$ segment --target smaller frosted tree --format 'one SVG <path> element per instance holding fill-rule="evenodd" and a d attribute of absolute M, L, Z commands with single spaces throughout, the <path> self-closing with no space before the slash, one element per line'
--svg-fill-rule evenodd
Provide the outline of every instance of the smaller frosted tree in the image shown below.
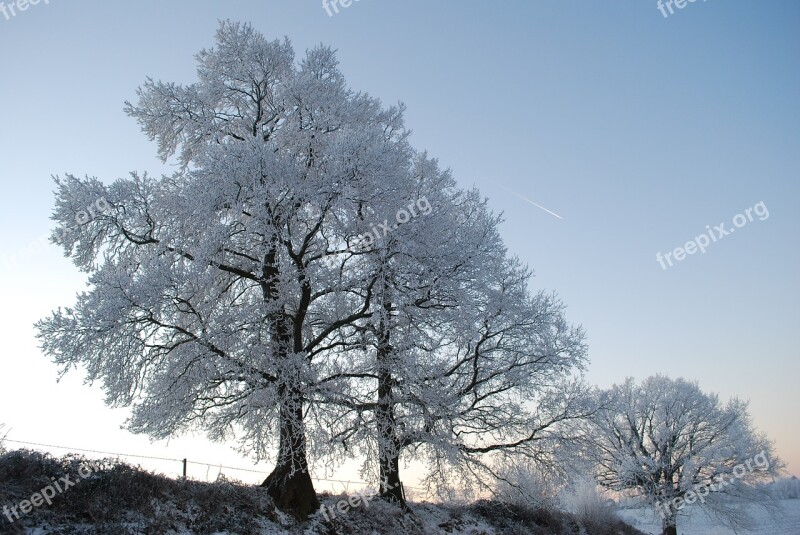
<path fill-rule="evenodd" d="M 751 522 L 740 503 L 757 503 L 769 507 L 771 498 L 757 483 L 779 472 L 783 465 L 774 453 L 772 443 L 755 431 L 751 423 L 747 403 L 735 398 L 723 404 L 716 395 L 702 392 L 697 383 L 658 375 L 637 384 L 630 377 L 622 384 L 597 394 L 600 409 L 587 428 L 586 457 L 594 464 L 599 484 L 613 491 L 624 492 L 655 508 L 662 517 L 662 535 L 677 535 L 677 517 L 686 510 L 686 505 L 698 503 L 708 512 L 732 527 L 745 527 Z"/>

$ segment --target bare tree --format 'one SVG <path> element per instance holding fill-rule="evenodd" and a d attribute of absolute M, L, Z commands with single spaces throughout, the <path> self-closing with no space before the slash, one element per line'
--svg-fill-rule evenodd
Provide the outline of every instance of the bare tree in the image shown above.
<path fill-rule="evenodd" d="M 656 508 L 662 519 L 662 535 L 677 535 L 677 518 L 687 505 L 700 501 L 705 509 L 731 525 L 745 526 L 749 519 L 740 504 L 744 502 L 769 505 L 770 497 L 756 483 L 772 476 L 782 468 L 782 463 L 775 455 L 771 443 L 752 428 L 746 402 L 735 399 L 723 404 L 716 395 L 702 392 L 696 383 L 656 375 L 637 385 L 632 378 L 598 394 L 598 404 L 601 408 L 586 431 L 586 457 L 594 463 L 598 482 L 608 489 L 629 493 L 643 502 Z"/>

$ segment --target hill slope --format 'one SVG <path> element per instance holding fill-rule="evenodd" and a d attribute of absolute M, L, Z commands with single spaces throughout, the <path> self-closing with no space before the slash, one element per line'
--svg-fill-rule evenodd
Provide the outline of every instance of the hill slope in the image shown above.
<path fill-rule="evenodd" d="M 349 497 L 324 495 L 321 500 L 326 508 L 304 522 L 299 522 L 277 510 L 264 489 L 222 480 L 215 483 L 171 480 L 113 460 L 90 461 L 80 457 L 70 456 L 57 459 L 37 452 L 16 451 L 0 456 L 0 508 L 0 534 L 151 534 L 332 535 L 357 534 L 417 535 L 421 534 L 480 535 L 642 535 L 639 531 L 615 519 L 592 521 L 561 512 L 524 508 L 494 501 L 483 501 L 463 506 L 448 506 L 425 503 L 412 504 L 412 514 L 404 513 L 394 505 L 375 499 L 351 507 L 337 506 Z"/>

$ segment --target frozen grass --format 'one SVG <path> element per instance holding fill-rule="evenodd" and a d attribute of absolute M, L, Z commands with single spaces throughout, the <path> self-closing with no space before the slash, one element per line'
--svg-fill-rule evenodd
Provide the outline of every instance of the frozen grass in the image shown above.
<path fill-rule="evenodd" d="M 67 476 L 77 480 L 81 468 L 96 464 L 93 473 L 53 500 L 52 505 L 44 505 L 12 524 L 0 514 L 0 534 L 61 535 L 84 534 L 241 535 L 377 535 L 642 535 L 616 518 L 606 518 L 596 526 L 589 517 L 556 511 L 553 507 L 532 507 L 495 501 L 480 501 L 469 505 L 412 504 L 413 514 L 405 514 L 398 507 L 377 499 L 326 520 L 319 511 L 305 522 L 299 523 L 277 510 L 264 489 L 225 480 L 214 482 L 178 481 L 146 472 L 138 468 L 108 460 L 93 462 L 74 456 L 59 458 L 25 450 L 10 452 L 0 456 L 0 508 L 26 500 L 56 479 Z M 321 502 L 331 508 L 345 496 L 321 495 Z"/>
<path fill-rule="evenodd" d="M 24 529 L 39 528 L 41 533 L 98 533 L 107 534 L 134 533 L 216 533 L 228 530 L 233 533 L 259 533 L 264 520 L 272 521 L 277 519 L 276 511 L 264 489 L 221 481 L 210 483 L 174 480 L 146 472 L 131 466 L 106 460 L 91 463 L 100 467 L 84 480 L 78 472 L 90 463 L 81 457 L 69 456 L 57 459 L 37 452 L 14 451 L 0 457 L 0 507 L 16 505 L 65 476 L 78 483 L 54 498 L 51 505 L 43 505 L 11 525 L 5 516 L 0 517 L 0 533 L 24 533 Z M 149 531 L 141 530 L 145 525 Z"/>

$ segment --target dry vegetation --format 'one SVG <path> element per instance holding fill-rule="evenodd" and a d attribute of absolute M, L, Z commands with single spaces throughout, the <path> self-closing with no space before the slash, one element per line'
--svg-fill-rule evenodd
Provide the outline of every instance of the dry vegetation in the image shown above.
<path fill-rule="evenodd" d="M 35 527 L 39 534 L 297 534 L 317 535 L 372 534 L 411 535 L 416 534 L 525 535 L 639 535 L 639 532 L 615 518 L 594 519 L 585 515 L 574 515 L 543 508 L 532 509 L 496 501 L 482 501 L 466 506 L 445 506 L 434 504 L 413 504 L 413 514 L 404 514 L 398 507 L 378 500 L 326 522 L 319 513 L 301 524 L 277 511 L 263 488 L 222 480 L 212 483 L 175 480 L 150 473 L 136 467 L 110 460 L 92 461 L 76 456 L 57 458 L 37 452 L 21 450 L 0 455 L 0 507 L 13 505 L 29 498 L 55 480 L 68 475 L 75 481 L 81 467 L 94 466 L 98 468 L 91 475 L 54 499 L 52 505 L 40 507 L 11 525 L 3 515 L 0 525 L 0 533 L 21 534 Z M 331 507 L 342 496 L 323 495 L 320 500 Z"/>

